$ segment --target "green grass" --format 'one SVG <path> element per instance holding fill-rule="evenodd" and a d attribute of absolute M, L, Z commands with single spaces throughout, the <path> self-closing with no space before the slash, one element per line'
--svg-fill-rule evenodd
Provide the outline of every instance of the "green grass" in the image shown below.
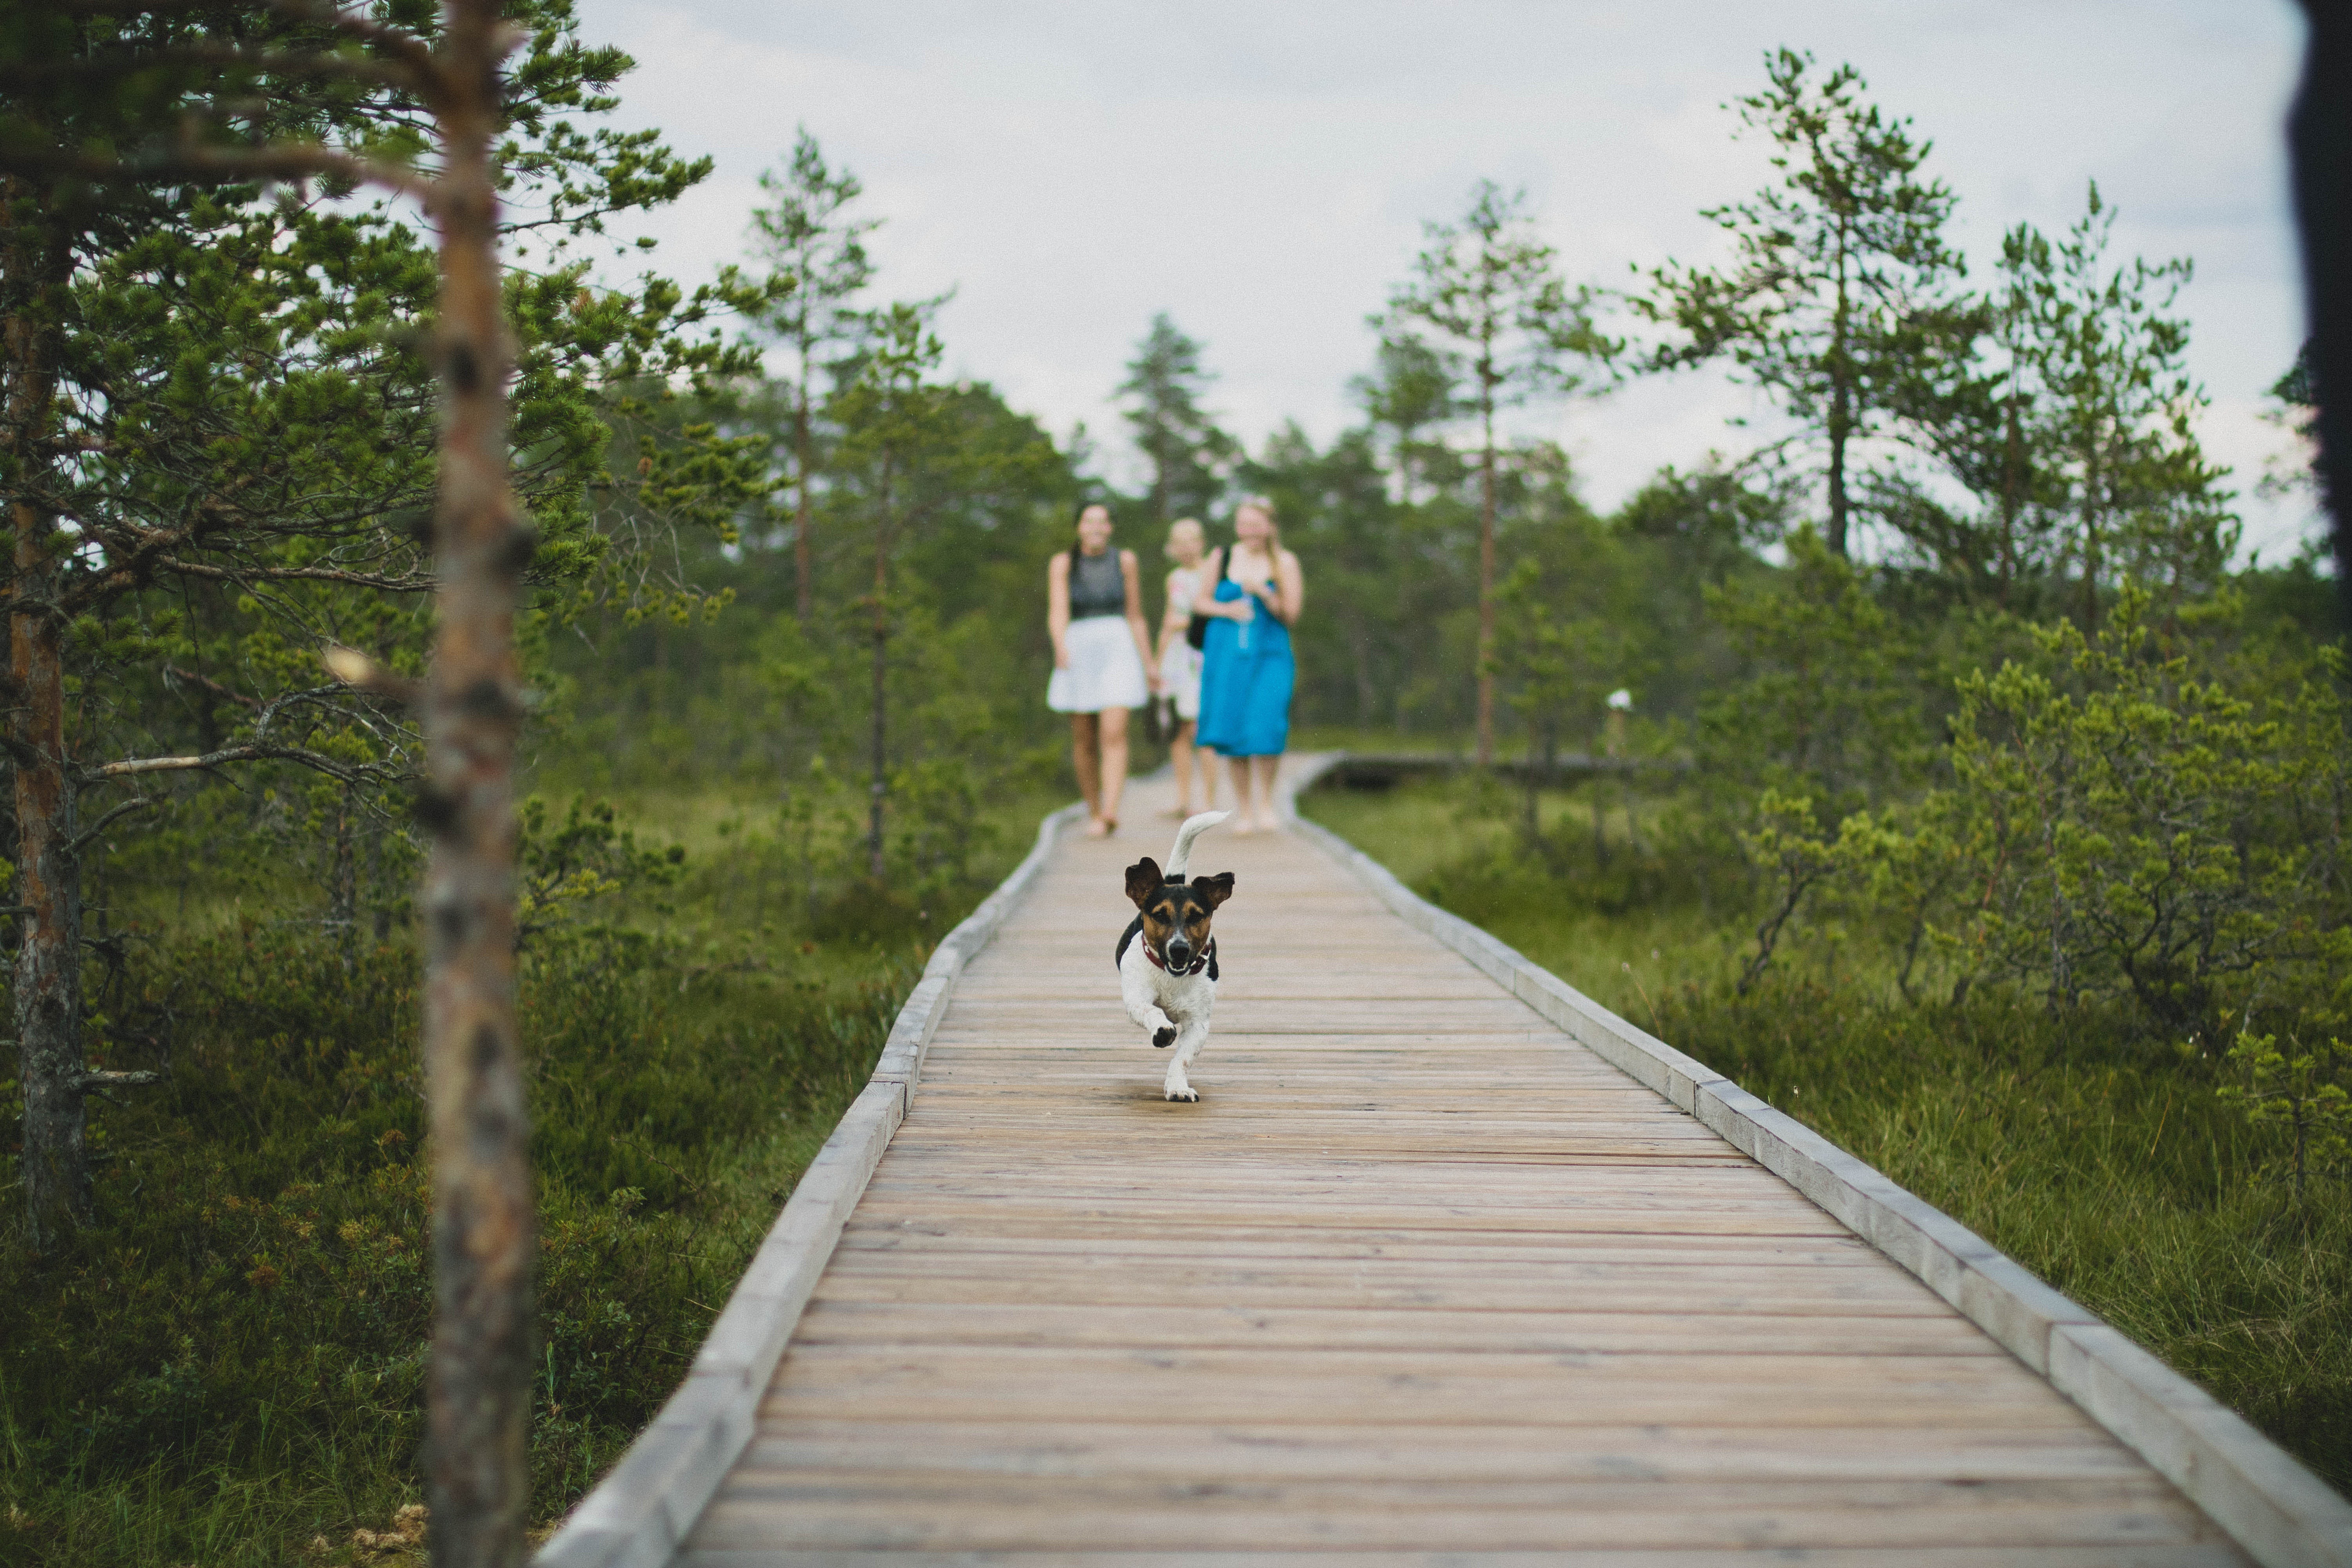
<path fill-rule="evenodd" d="M 151 939 L 136 888 L 117 889 L 131 937 L 120 970 L 93 969 L 96 1030 L 108 1066 L 169 1065 L 167 1083 L 95 1108 L 99 1222 L 47 1259 L 0 1248 L 0 1559 L 66 1565 L 383 1562 L 359 1532 L 385 1531 L 421 1495 L 415 1466 L 429 1296 L 415 955 L 404 942 L 350 942 L 311 922 L 233 918 L 234 902 L 213 897 L 189 933 Z M 814 900 L 779 896 L 776 883 L 809 870 L 753 801 L 702 796 L 638 801 L 640 838 L 688 849 L 680 875 L 583 902 L 526 949 L 523 1005 L 539 1187 L 541 1357 L 531 1436 L 534 1519 L 551 1521 L 625 1449 L 672 1387 L 781 1205 L 864 1079 L 929 947 L 1026 852 L 1046 796 L 993 805 L 966 835 L 964 876 L 926 878 L 904 897 L 859 890 L 852 847 L 833 828 L 815 849 Z"/>
<path fill-rule="evenodd" d="M 1418 891 L 1481 925 L 1581 989 L 1808 1124 L 1972 1228 L 2213 1392 L 2340 1489 L 2352 1484 L 2352 1223 L 2341 1182 L 2327 1183 L 2299 1206 L 2275 1173 L 2281 1148 L 2219 1100 L 2222 1065 L 2192 1050 L 2151 1043 L 2126 1018 L 2082 1013 L 2059 1017 L 2030 1000 L 1980 994 L 1964 1005 L 1904 1003 L 1881 973 L 1841 968 L 1835 956 L 1793 954 L 1746 997 L 1730 985 L 1746 938 L 1725 877 L 1706 907 L 1671 867 L 1654 868 L 1647 897 L 1618 815 L 1611 870 L 1599 872 L 1585 851 L 1554 867 L 1523 852 L 1498 804 L 1456 786 L 1423 785 L 1373 795 L 1320 791 L 1301 800 L 1307 813 L 1381 859 Z M 1564 847 L 1589 843 L 1589 796 L 1579 792 L 1545 802 L 1547 837 Z"/>

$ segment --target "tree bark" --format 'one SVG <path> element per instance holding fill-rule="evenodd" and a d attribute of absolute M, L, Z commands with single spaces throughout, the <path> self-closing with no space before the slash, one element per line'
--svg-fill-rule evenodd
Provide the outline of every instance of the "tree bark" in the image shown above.
<path fill-rule="evenodd" d="M 1491 767 L 1496 757 L 1494 661 L 1496 635 L 1494 584 L 1496 574 L 1496 456 L 1494 431 L 1494 396 L 1490 373 L 1482 363 L 1482 490 L 1480 521 L 1476 707 L 1476 763 L 1481 768 Z"/>
<path fill-rule="evenodd" d="M 2082 627 L 2086 637 L 2095 634 L 2098 619 L 2098 581 L 2103 569 L 2101 531 L 2105 504 L 2105 472 L 2100 459 L 2100 440 L 2095 435 L 2085 451 L 2083 512 L 2082 566 Z"/>
<path fill-rule="evenodd" d="M 814 571 L 812 532 L 810 393 L 808 389 L 809 354 L 804 344 L 802 355 L 802 374 L 795 399 L 795 471 L 798 483 L 794 529 L 797 617 L 806 629 L 814 610 Z"/>
<path fill-rule="evenodd" d="M 2352 0 L 2302 0 L 2310 27 L 2305 72 L 2289 118 L 2289 136 L 2308 299 L 2313 374 L 2319 405 L 2317 429 L 2322 500 L 2333 515 L 2337 587 L 2347 621 L 2352 623 Z"/>
<path fill-rule="evenodd" d="M 91 1189 L 87 1150 L 79 961 L 82 903 L 74 847 L 74 791 L 65 747 L 63 665 L 58 603 L 61 557 L 55 518 L 32 493 L 51 461 L 47 448 L 58 358 L 53 295 L 67 280 L 70 259 L 44 221 L 42 195 L 12 179 L 5 186 L 7 241 L 0 269 L 5 287 L 5 468 L 14 573 L 9 608 L 17 869 L 14 901 L 25 908 L 16 961 L 14 1015 L 24 1100 L 21 1169 L 26 1245 L 46 1251 L 90 1213 Z"/>
<path fill-rule="evenodd" d="M 886 458 L 881 490 L 881 513 L 877 524 L 873 586 L 872 668 L 868 855 L 870 877 L 877 885 L 886 879 L 885 834 L 887 798 L 887 650 L 889 633 L 887 602 L 887 573 L 891 538 L 890 497 L 890 465 Z"/>
<path fill-rule="evenodd" d="M 1826 542 L 1831 552 L 1841 558 L 1848 557 L 1849 506 L 1846 487 L 1846 448 L 1853 426 L 1851 309 L 1844 231 L 1841 226 L 1836 264 L 1836 299 L 1830 358 L 1832 398 L 1827 432 L 1829 453 L 1827 481 L 1828 518 Z"/>
<path fill-rule="evenodd" d="M 2027 462 L 2019 405 L 2020 396 L 2013 384 L 2003 405 L 2004 437 L 2001 510 L 2002 529 L 2000 551 L 2000 574 L 1999 602 L 2006 606 L 2020 574 L 2015 544 L 2018 526 L 2021 514 Z"/>
<path fill-rule="evenodd" d="M 507 386 L 513 356 L 503 317 L 492 151 L 500 119 L 499 65 L 509 43 L 497 0 L 448 0 L 436 109 L 446 160 L 433 212 L 439 230 L 441 288 L 436 357 L 444 408 L 436 529 L 438 619 L 425 696 L 425 773 L 419 811 L 433 837 L 423 897 L 426 950 L 425 1047 L 434 1157 L 436 1319 L 427 1393 L 426 1487 L 436 1568 L 507 1568 L 524 1560 L 532 1306 L 533 1226 L 516 993 L 514 759 L 523 710 L 514 631 L 521 576 L 534 542 L 509 490 Z"/>

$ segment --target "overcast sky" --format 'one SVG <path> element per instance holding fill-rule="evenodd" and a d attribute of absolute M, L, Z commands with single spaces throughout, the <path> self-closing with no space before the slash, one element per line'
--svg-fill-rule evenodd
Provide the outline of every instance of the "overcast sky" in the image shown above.
<path fill-rule="evenodd" d="M 1168 310 L 1220 375 L 1210 403 L 1252 446 L 1289 417 L 1323 441 L 1357 418 L 1346 389 L 1375 346 L 1364 319 L 1408 271 L 1424 220 L 1454 217 L 1481 176 L 1525 188 L 1570 279 L 1620 285 L 1632 267 L 1717 253 L 1698 208 L 1751 192 L 1769 173 L 1723 103 L 1760 85 L 1762 51 L 1783 43 L 1862 69 L 1879 102 L 1936 142 L 1928 168 L 1959 193 L 1958 235 L 1982 278 L 2011 224 L 2062 229 L 2078 216 L 2090 179 L 2119 210 L 2119 252 L 2194 258 L 2192 365 L 2213 398 L 2203 437 L 2248 489 L 2285 440 L 2258 416 L 2303 334 L 2281 132 L 2298 63 L 2303 25 L 2290 0 L 1194 0 L 1181 6 L 1114 0 L 582 0 L 584 37 L 624 46 L 640 63 L 623 85 L 625 122 L 662 127 L 678 152 L 715 157 L 715 175 L 650 225 L 662 270 L 689 283 L 738 258 L 760 171 L 781 161 L 801 124 L 866 182 L 881 298 L 957 291 L 941 321 L 955 374 L 988 380 L 1060 435 L 1083 419 L 1114 479 L 1139 471 L 1110 395 L 1152 313 Z M 1724 421 L 1748 409 L 1748 395 L 1706 374 L 1643 384 L 1603 402 L 1546 409 L 1530 426 L 1566 444 L 1594 504 L 1611 507 L 1657 468 L 1751 439 Z M 2244 497 L 2250 540 L 2276 560 L 2308 526 L 2303 514 Z"/>

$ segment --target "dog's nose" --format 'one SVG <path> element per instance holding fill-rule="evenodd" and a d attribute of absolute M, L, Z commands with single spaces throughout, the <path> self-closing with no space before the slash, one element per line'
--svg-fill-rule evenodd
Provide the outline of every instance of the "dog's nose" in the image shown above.
<path fill-rule="evenodd" d="M 1172 964 L 1181 964 L 1189 962 L 1192 952 L 1190 944 L 1181 938 L 1171 938 L 1166 945 L 1166 954 Z"/>

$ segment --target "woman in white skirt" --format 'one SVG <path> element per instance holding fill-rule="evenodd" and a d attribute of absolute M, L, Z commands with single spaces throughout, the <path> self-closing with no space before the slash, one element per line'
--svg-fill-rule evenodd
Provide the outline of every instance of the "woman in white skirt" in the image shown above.
<path fill-rule="evenodd" d="M 1090 815 L 1087 837 L 1102 838 L 1116 831 L 1128 764 L 1129 711 L 1148 702 L 1160 682 L 1150 669 L 1150 646 L 1141 602 L 1139 564 L 1132 552 L 1111 550 L 1112 520 L 1105 506 L 1085 507 L 1076 522 L 1076 542 L 1048 563 L 1049 626 L 1056 664 L 1046 693 L 1049 709 L 1072 714 L 1074 767 Z"/>
<path fill-rule="evenodd" d="M 1167 575 L 1165 606 L 1160 635 L 1158 664 L 1162 697 L 1172 703 L 1175 718 L 1170 746 L 1170 758 L 1178 801 L 1169 816 L 1181 819 L 1193 815 L 1194 736 L 1199 711 L 1202 655 L 1186 637 L 1201 580 L 1199 567 L 1206 547 L 1202 526 L 1197 519 L 1184 518 L 1171 526 L 1164 553 L 1177 564 Z M 1199 810 L 1215 810 L 1215 772 L 1202 758 L 1198 769 L 1204 797 Z"/>

